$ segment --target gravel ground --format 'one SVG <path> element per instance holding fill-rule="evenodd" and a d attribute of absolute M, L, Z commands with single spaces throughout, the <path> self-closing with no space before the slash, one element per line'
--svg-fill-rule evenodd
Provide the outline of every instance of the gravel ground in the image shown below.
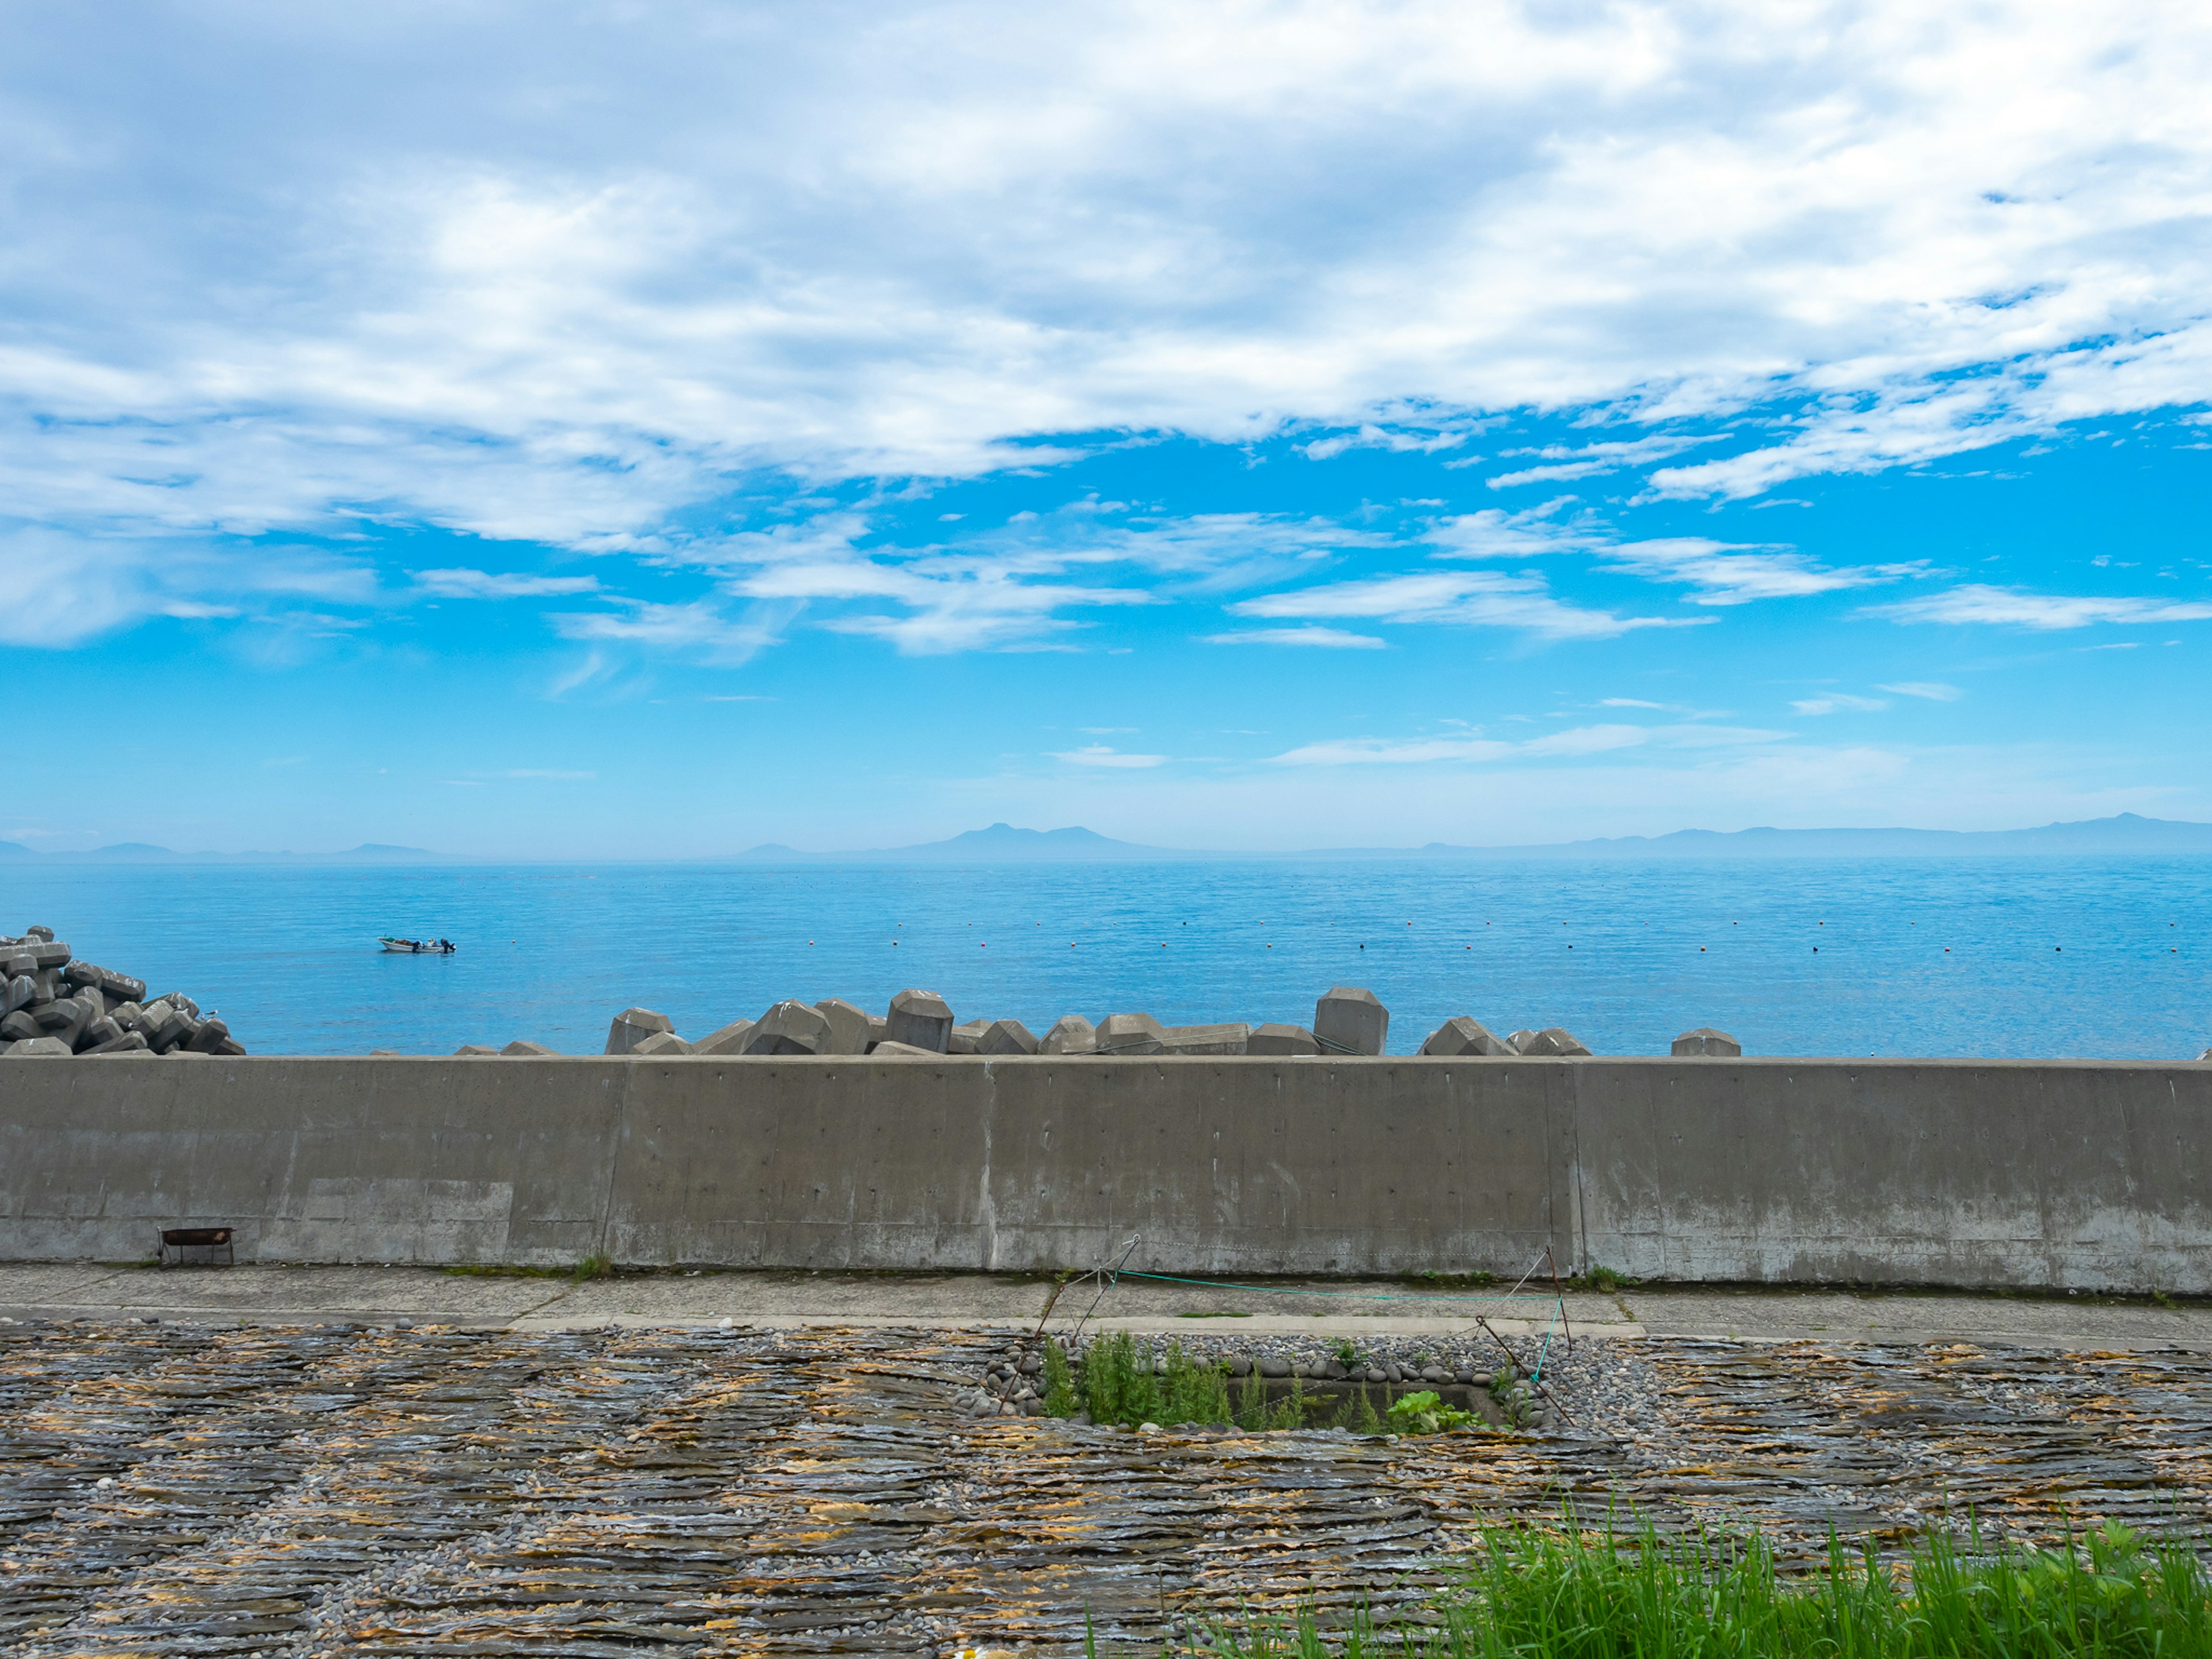
<path fill-rule="evenodd" d="M 1474 1431 L 1385 1441 L 1334 1431 L 1127 1433 L 1049 1420 L 963 1419 L 951 1404 L 1018 1332 L 624 1328 L 526 1334 L 335 1325 L 251 1328 L 78 1322 L 0 1327 L 0 1653 L 27 1656 L 523 1654 L 1080 1653 L 1087 1619 L 1108 1652 L 1145 1650 L 1184 1623 L 1302 1602 L 1328 1609 L 1365 1604 L 1385 1620 L 1452 1577 L 1456 1559 L 1501 1527 L 1646 1522 L 1670 1534 L 1756 1525 L 1788 1562 L 1817 1560 L 1831 1534 L 1887 1549 L 1971 1513 L 1984 1531 L 2048 1540 L 2109 1516 L 2153 1531 L 2212 1537 L 2212 1361 L 2193 1355 L 1929 1346 L 1556 1340 L 1545 1367 L 1573 1419 L 1534 1434 Z M 1234 1331 L 1201 1331 L 1182 1340 L 1253 1351 Z M 1402 1363 L 1436 1344 L 1379 1345 Z"/>

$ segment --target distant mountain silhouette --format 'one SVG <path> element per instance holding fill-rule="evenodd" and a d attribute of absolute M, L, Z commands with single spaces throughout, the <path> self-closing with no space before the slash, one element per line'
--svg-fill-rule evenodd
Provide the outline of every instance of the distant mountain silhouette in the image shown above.
<path fill-rule="evenodd" d="M 1077 826 L 1042 832 L 999 823 L 935 842 L 867 851 L 811 855 L 777 843 L 758 847 L 740 856 L 758 860 L 929 862 L 1089 861 L 1176 861 L 1231 859 L 1463 860 L 1600 859 L 1754 858 L 2071 854 L 2212 854 L 2212 824 L 2154 819 L 2125 812 L 2112 817 L 2008 830 L 1959 831 L 1900 828 L 1786 830 L 1765 827 L 1729 832 L 1687 830 L 1653 837 L 1633 836 L 1521 846 L 1480 846 L 1434 842 L 1418 848 L 1342 848 L 1273 853 L 1195 852 L 1121 842 Z"/>
<path fill-rule="evenodd" d="M 2124 812 L 2112 817 L 2007 830 L 1960 831 L 1897 828 L 1784 830 L 1763 827 L 1728 833 L 1690 829 L 1656 837 L 1620 837 L 1515 848 L 1480 848 L 1434 844 L 1421 850 L 1424 855 L 1449 857 L 1591 857 L 1601 858 L 1923 856 L 2058 854 L 2212 854 L 2212 824 L 2156 819 Z"/>

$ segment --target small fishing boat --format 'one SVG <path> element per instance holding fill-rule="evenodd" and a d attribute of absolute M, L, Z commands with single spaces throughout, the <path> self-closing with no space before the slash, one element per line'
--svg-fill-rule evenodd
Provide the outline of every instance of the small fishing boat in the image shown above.
<path fill-rule="evenodd" d="M 380 944 L 385 952 L 408 954 L 453 954 L 458 947 L 449 940 L 442 939 L 422 940 L 389 936 L 380 936 Z"/>

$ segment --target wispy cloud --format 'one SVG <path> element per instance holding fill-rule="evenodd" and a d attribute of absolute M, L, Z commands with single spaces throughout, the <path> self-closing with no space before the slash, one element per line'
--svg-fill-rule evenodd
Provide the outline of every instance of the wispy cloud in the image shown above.
<path fill-rule="evenodd" d="M 1115 769 L 1151 769 L 1164 764 L 1170 758 L 1165 755 L 1125 753 L 1106 745 L 1094 744 L 1070 751 L 1056 751 L 1052 757 L 1071 764 L 1085 767 Z"/>
<path fill-rule="evenodd" d="M 1223 645 L 1258 645 L 1336 649 L 1386 649 L 1388 642 L 1380 637 L 1331 628 L 1316 626 L 1294 629 L 1254 629 L 1205 635 L 1206 643 Z"/>
<path fill-rule="evenodd" d="M 1582 607 L 1559 599 L 1536 578 L 1481 570 L 1456 572 L 1437 571 L 1333 583 L 1243 601 L 1227 607 L 1234 614 L 1273 619 L 1315 618 L 1370 618 L 1399 623 L 1492 627 L 1518 630 L 1551 640 L 1604 639 L 1645 628 L 1680 626 L 1703 620 L 1618 616 L 1611 612 Z"/>
<path fill-rule="evenodd" d="M 1330 740 L 1304 745 L 1272 758 L 1279 766 L 1408 765 L 1449 762 L 1483 762 L 1588 756 L 1649 746 L 1679 750 L 1750 748 L 1785 741 L 1792 734 L 1782 731 L 1688 725 L 1655 726 L 1614 724 L 1572 728 L 1520 742 L 1484 738 L 1479 733 L 1402 739 L 1361 738 Z"/>
<path fill-rule="evenodd" d="M 1731 606 L 1762 600 L 1805 597 L 1829 592 L 1874 586 L 1924 574 L 1925 562 L 1829 568 L 1791 550 L 1771 548 L 1743 548 L 1702 538 L 1681 538 L 1625 543 L 1606 550 L 1603 568 L 1659 581 L 1687 585 L 1694 589 L 1686 602 L 1705 606 Z"/>
<path fill-rule="evenodd" d="M 1856 712 L 1875 712 L 1885 709 L 1890 706 L 1887 700 L 1841 693 L 1832 693 L 1814 698 L 1794 701 L 1791 705 L 1794 711 L 1802 715 L 1817 716 L 1846 711 Z"/>
<path fill-rule="evenodd" d="M 1731 434 L 1724 431 L 1699 435 L 1657 435 L 1638 440 L 1596 443 L 1578 447 L 1555 445 L 1532 450 L 1506 451 L 1507 456 L 1535 455 L 1545 463 L 1488 478 L 1486 486 L 1494 489 L 1549 482 L 1565 482 L 1613 472 L 1673 456 L 1696 447 L 1718 441 Z"/>
<path fill-rule="evenodd" d="M 411 572 L 416 585 L 422 592 L 441 597 L 495 599 L 587 593 L 599 590 L 599 580 L 594 576 L 552 577 L 487 572 L 471 568 L 444 568 Z"/>
<path fill-rule="evenodd" d="M 2038 593 L 2015 588 L 1973 584 L 1922 598 L 1868 609 L 1863 614 L 1899 622 L 2011 626 L 2041 631 L 2059 631 L 2100 624 L 2166 623 L 2212 619 L 2212 602 L 2170 600 L 2136 597 L 2068 596 Z"/>
<path fill-rule="evenodd" d="M 706 600 L 672 605 L 623 599 L 621 610 L 599 612 L 562 613 L 551 618 L 560 635 L 571 640 L 649 647 L 725 665 L 741 665 L 778 638 L 777 629 L 763 623 L 732 620 Z"/>
<path fill-rule="evenodd" d="M 1878 689 L 1897 695 L 1929 701 L 1946 702 L 1957 701 L 1965 695 L 1961 689 L 1947 684 L 1929 682 L 1902 682 L 1881 684 Z"/>

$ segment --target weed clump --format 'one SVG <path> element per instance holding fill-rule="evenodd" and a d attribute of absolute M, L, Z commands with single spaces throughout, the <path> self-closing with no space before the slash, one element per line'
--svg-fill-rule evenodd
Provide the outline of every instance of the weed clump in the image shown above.
<path fill-rule="evenodd" d="M 1310 1610 L 1293 1620 L 1215 1630 L 1192 1650 L 1223 1659 L 1284 1659 L 1328 1653 L 1358 1659 L 1399 1654 L 1431 1659 L 1627 1659 L 1669 1655 L 1729 1659 L 2212 1659 L 2212 1577 L 2185 1544 L 2146 1545 L 2136 1534 L 2112 1522 L 2065 1550 L 2043 1551 L 1971 1540 L 1965 1551 L 1941 1535 L 1918 1545 L 1897 1574 L 1882 1565 L 1871 1544 L 1856 1556 L 1835 1541 L 1820 1571 L 1786 1579 L 1759 1538 L 1667 1542 L 1648 1528 L 1635 1540 L 1531 1535 L 1495 1542 L 1462 1583 L 1420 1610 L 1420 1624 L 1384 1635 L 1363 1618 L 1327 1624 Z"/>

